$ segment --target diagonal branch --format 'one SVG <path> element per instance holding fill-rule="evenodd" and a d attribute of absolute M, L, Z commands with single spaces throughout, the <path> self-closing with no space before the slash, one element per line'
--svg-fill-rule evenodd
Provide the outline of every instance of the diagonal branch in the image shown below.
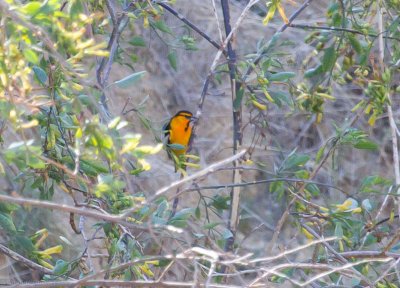
<path fill-rule="evenodd" d="M 199 28 L 194 24 L 191 22 L 181 14 L 175 10 L 170 6 L 163 2 L 156 3 L 165 9 L 175 16 L 188 26 L 195 31 L 216 48 L 221 50 L 221 45 L 219 44 L 208 35 Z M 228 54 L 227 53 L 225 49 L 223 49 L 224 56 Z"/>
<path fill-rule="evenodd" d="M 34 262 L 26 258 L 12 250 L 1 244 L 0 245 L 0 251 L 1 253 L 6 255 L 19 263 L 20 263 L 30 268 L 46 274 L 52 275 L 56 274 L 53 271 Z"/>

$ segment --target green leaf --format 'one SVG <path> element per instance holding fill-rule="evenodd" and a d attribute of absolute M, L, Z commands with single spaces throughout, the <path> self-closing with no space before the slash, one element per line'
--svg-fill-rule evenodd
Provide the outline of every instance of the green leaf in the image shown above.
<path fill-rule="evenodd" d="M 366 177 L 362 180 L 360 187 L 360 192 L 365 193 L 370 193 L 377 192 L 381 191 L 383 187 L 388 186 L 392 184 L 392 181 L 388 179 L 381 177 L 377 175 L 374 175 Z"/>
<path fill-rule="evenodd" d="M 17 235 L 12 236 L 11 238 L 10 245 L 12 249 L 21 254 L 25 256 L 30 256 L 35 249 L 35 248 L 32 242 L 32 240 L 25 236 L 16 234 Z"/>
<path fill-rule="evenodd" d="M 39 59 L 37 55 L 33 50 L 25 48 L 24 50 L 23 48 L 23 54 L 27 61 L 28 61 L 34 64 L 39 64 Z"/>
<path fill-rule="evenodd" d="M 269 93 L 275 102 L 275 104 L 279 107 L 281 107 L 283 103 L 291 107 L 293 106 L 293 102 L 291 97 L 287 93 L 280 91 L 273 91 L 269 90 Z"/>
<path fill-rule="evenodd" d="M 348 39 L 350 44 L 357 53 L 360 54 L 363 52 L 363 48 L 361 44 L 355 36 L 351 33 L 346 33 L 346 35 Z"/>
<path fill-rule="evenodd" d="M 12 203 L 0 202 L 0 212 L 2 212 L 8 214 L 14 211 L 19 209 L 19 205 Z"/>
<path fill-rule="evenodd" d="M 48 78 L 47 74 L 43 69 L 36 65 L 32 68 L 36 77 L 39 81 L 41 83 L 44 85 L 46 85 Z"/>
<path fill-rule="evenodd" d="M 279 72 L 281 73 L 277 73 L 268 75 L 267 79 L 270 81 L 280 82 L 285 81 L 289 79 L 294 78 L 296 75 L 296 73 L 292 72 Z"/>
<path fill-rule="evenodd" d="M 21 12 L 28 15 L 32 17 L 33 16 L 37 14 L 40 10 L 42 3 L 38 1 L 30 1 L 29 3 L 25 5 L 21 8 L 20 9 Z"/>
<path fill-rule="evenodd" d="M 15 234 L 17 231 L 15 226 L 10 215 L 9 214 L 1 213 L 0 214 L 0 226 L 6 233 L 11 234 Z"/>
<path fill-rule="evenodd" d="M 326 145 L 325 147 L 325 145 L 321 147 L 318 151 L 316 155 L 315 161 L 317 162 L 315 163 L 319 163 L 323 155 L 324 155 Z"/>
<path fill-rule="evenodd" d="M 313 68 L 310 69 L 305 72 L 304 75 L 307 78 L 311 78 L 319 75 L 323 73 L 324 72 L 322 68 L 322 65 L 318 65 L 317 67 Z"/>
<path fill-rule="evenodd" d="M 305 189 L 312 194 L 312 196 L 316 197 L 320 195 L 320 191 L 319 187 L 316 184 L 312 183 L 308 183 L 310 184 L 307 184 Z"/>
<path fill-rule="evenodd" d="M 70 1 L 71 5 L 70 3 L 69 13 L 73 19 L 77 18 L 81 13 L 84 13 L 84 8 L 81 2 L 83 1 Z"/>
<path fill-rule="evenodd" d="M 66 273 L 68 271 L 69 267 L 69 263 L 61 259 L 58 259 L 55 266 L 54 267 L 53 271 L 55 274 L 56 275 L 62 275 Z"/>
<path fill-rule="evenodd" d="M 273 37 L 271 39 L 266 45 L 261 48 L 261 54 L 266 55 L 268 55 L 270 51 L 272 51 L 275 47 L 282 33 L 278 32 L 279 33 L 275 33 Z"/>
<path fill-rule="evenodd" d="M 334 234 L 336 237 L 341 238 L 343 237 L 343 230 L 342 225 L 339 221 L 338 223 L 336 223 Z"/>
<path fill-rule="evenodd" d="M 284 186 L 284 182 L 282 181 L 273 181 L 269 186 L 269 190 L 271 193 L 275 193 L 279 196 L 283 194 L 285 190 Z"/>
<path fill-rule="evenodd" d="M 172 226 L 183 228 L 187 226 L 187 221 L 189 217 L 193 215 L 195 211 L 194 210 L 196 209 L 190 208 L 186 208 L 179 211 L 167 222 L 170 225 L 174 225 Z"/>
<path fill-rule="evenodd" d="M 172 68 L 176 71 L 177 71 L 177 54 L 175 50 L 174 50 L 170 52 L 167 57 L 168 57 L 169 62 Z"/>
<path fill-rule="evenodd" d="M 153 22 L 151 22 L 152 26 L 153 26 L 159 30 L 166 33 L 172 34 L 172 32 L 170 28 L 166 25 L 164 21 L 160 20 Z"/>
<path fill-rule="evenodd" d="M 109 85 L 106 87 L 108 88 L 114 85 L 116 85 L 121 88 L 126 88 L 130 86 L 136 82 L 143 77 L 146 72 L 147 71 L 139 71 L 141 72 L 137 72 L 130 75 Z"/>
<path fill-rule="evenodd" d="M 354 144 L 354 148 L 359 149 L 361 149 L 374 150 L 378 148 L 378 145 L 371 141 L 367 140 L 361 140 Z"/>
<path fill-rule="evenodd" d="M 146 45 L 145 41 L 144 40 L 141 36 L 134 36 L 129 43 L 130 44 L 134 46 L 145 47 Z"/>
<path fill-rule="evenodd" d="M 286 160 L 284 164 L 284 170 L 288 170 L 297 167 L 302 166 L 307 163 L 310 158 L 308 155 L 302 154 L 291 154 Z"/>
<path fill-rule="evenodd" d="M 99 160 L 91 159 L 82 159 L 81 157 L 80 162 L 80 164 L 82 164 L 86 165 L 90 167 L 99 174 L 102 173 L 107 173 L 109 172 L 109 168 L 103 164 L 103 162 Z"/>
<path fill-rule="evenodd" d="M 243 87 L 239 87 L 241 88 L 237 91 L 236 96 L 235 100 L 234 98 L 233 105 L 234 111 L 238 111 L 241 105 L 244 94 L 244 90 Z"/>
<path fill-rule="evenodd" d="M 230 201 L 230 197 L 229 196 L 225 196 L 217 195 L 218 196 L 214 196 L 212 200 L 213 200 L 211 204 L 212 206 L 219 210 L 226 210 L 230 207 L 229 206 L 228 202 Z"/>
<path fill-rule="evenodd" d="M 323 58 L 322 59 L 322 68 L 321 68 L 323 72 L 327 72 L 331 70 L 336 62 L 337 58 L 336 52 L 335 45 L 333 45 L 325 49 Z"/>

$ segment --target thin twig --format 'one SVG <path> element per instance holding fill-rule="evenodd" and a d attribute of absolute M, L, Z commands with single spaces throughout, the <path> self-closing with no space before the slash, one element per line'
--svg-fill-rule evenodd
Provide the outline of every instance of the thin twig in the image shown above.
<path fill-rule="evenodd" d="M 44 208 L 53 209 L 59 211 L 67 212 L 85 216 L 113 223 L 117 223 L 122 224 L 127 227 L 144 231 L 148 231 L 149 228 L 125 221 L 123 216 L 116 216 L 108 214 L 104 214 L 100 213 L 63 204 L 39 200 L 25 198 L 19 197 L 18 198 L 5 195 L 0 195 L 0 201 L 11 203 L 15 203 L 21 205 L 27 205 Z"/>
<path fill-rule="evenodd" d="M 237 159 L 241 158 L 246 152 L 246 150 L 242 150 L 241 152 L 237 153 L 237 154 L 215 163 L 210 165 L 207 167 L 189 176 L 177 181 L 171 183 L 171 184 L 160 189 L 151 197 L 145 202 L 150 203 L 162 195 L 163 195 L 171 189 L 182 185 L 195 179 L 197 179 L 207 175 L 208 174 L 213 172 L 219 168 L 220 167 L 228 164 L 231 163 Z"/>
<path fill-rule="evenodd" d="M 109 53 L 108 57 L 103 57 L 100 62 L 97 68 L 96 72 L 97 80 L 98 84 L 102 91 L 102 95 L 100 99 L 100 106 L 102 114 L 103 120 L 107 122 L 111 118 L 111 114 L 108 107 L 107 102 L 107 98 L 104 90 L 107 85 L 108 80 L 114 60 L 115 55 L 117 51 L 119 39 L 123 31 L 129 22 L 129 18 L 126 13 L 122 13 L 120 17 L 118 17 L 118 13 L 116 10 L 114 0 L 106 0 L 106 5 L 113 23 L 113 29 L 111 33 L 107 48 Z"/>
<path fill-rule="evenodd" d="M 188 26 L 199 34 L 216 48 L 221 50 L 221 45 L 219 44 L 208 35 L 191 22 L 181 14 L 175 10 L 170 6 L 167 4 L 163 2 L 158 2 L 157 4 L 165 9 L 175 16 Z M 223 54 L 226 55 L 227 53 L 225 49 L 223 49 Z"/>
<path fill-rule="evenodd" d="M 324 30 L 338 32 L 346 32 L 370 37 L 374 38 L 381 37 L 381 36 L 386 39 L 390 39 L 400 41 L 400 39 L 395 37 L 388 36 L 384 36 L 382 35 L 386 32 L 384 31 L 380 32 L 379 34 L 367 33 L 353 29 L 340 27 L 317 26 L 312 25 L 300 24 L 291 23 L 288 27 L 293 28 L 307 29 L 318 30 Z"/>
<path fill-rule="evenodd" d="M 277 35 L 278 35 L 286 30 L 289 26 L 301 13 L 304 10 L 310 5 L 313 0 L 307 0 L 289 17 L 289 21 L 282 26 L 280 28 L 271 39 Z M 270 52 L 268 50 L 262 49 L 254 59 L 242 77 L 242 82 L 245 83 L 247 78 L 251 74 L 254 69 L 254 68 L 262 59 L 265 56 Z"/>

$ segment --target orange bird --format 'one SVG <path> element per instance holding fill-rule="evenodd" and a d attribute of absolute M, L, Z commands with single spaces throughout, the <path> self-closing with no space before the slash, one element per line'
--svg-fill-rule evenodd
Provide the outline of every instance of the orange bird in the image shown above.
<path fill-rule="evenodd" d="M 175 168 L 177 169 L 176 165 L 179 161 L 182 155 L 185 155 L 189 148 L 191 143 L 193 123 L 196 119 L 190 111 L 182 110 L 177 112 L 164 127 L 164 135 L 168 138 L 168 142 L 167 149 L 169 156 L 175 160 Z"/>

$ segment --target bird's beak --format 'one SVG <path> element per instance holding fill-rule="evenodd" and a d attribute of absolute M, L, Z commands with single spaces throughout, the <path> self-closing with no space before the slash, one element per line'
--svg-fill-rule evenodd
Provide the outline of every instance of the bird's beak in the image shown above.
<path fill-rule="evenodd" d="M 197 117 L 192 116 L 190 119 L 191 124 L 192 123 L 194 123 L 199 119 Z"/>

